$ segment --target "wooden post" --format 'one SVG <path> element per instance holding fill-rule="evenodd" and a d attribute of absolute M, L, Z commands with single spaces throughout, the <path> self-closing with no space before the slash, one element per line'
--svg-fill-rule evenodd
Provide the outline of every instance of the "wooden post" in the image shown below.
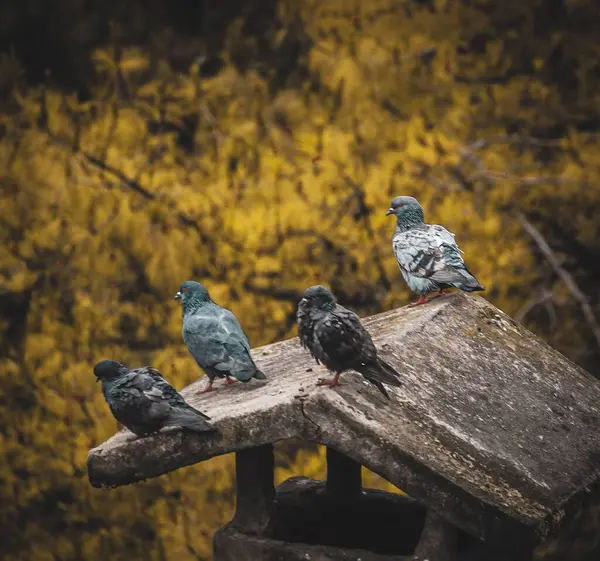
<path fill-rule="evenodd" d="M 274 488 L 274 465 L 273 446 L 270 444 L 242 450 L 236 452 L 236 492 L 237 496 L 236 511 L 232 524 L 239 530 L 246 534 L 253 535 L 262 535 L 265 531 L 271 518 L 275 493 Z"/>
<path fill-rule="evenodd" d="M 413 558 L 414 561 L 454 561 L 455 557 L 457 533 L 456 528 L 449 524 L 433 511 L 430 508 L 427 513 L 424 527 Z"/>
<path fill-rule="evenodd" d="M 327 447 L 326 451 L 327 457 L 327 477 L 326 488 L 329 493 L 346 496 L 350 496 L 360 493 L 362 489 L 362 483 L 361 464 L 331 448 Z"/>

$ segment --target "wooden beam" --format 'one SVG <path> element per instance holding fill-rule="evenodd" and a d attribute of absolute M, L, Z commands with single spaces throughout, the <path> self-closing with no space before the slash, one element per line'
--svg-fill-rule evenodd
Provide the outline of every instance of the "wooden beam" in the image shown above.
<path fill-rule="evenodd" d="M 272 444 L 268 444 L 236 452 L 236 510 L 232 525 L 237 529 L 248 535 L 263 535 L 271 519 L 275 494 L 274 485 L 274 463 L 273 448 Z"/>
<path fill-rule="evenodd" d="M 454 561 L 456 553 L 457 529 L 453 526 L 445 521 L 436 513 L 430 509 L 427 513 L 425 524 L 417 547 L 415 552 L 414 561 Z"/>
<path fill-rule="evenodd" d="M 329 447 L 326 448 L 327 464 L 327 479 L 326 488 L 329 493 L 344 496 L 350 496 L 360 493 L 362 486 L 361 464 L 341 453 Z"/>

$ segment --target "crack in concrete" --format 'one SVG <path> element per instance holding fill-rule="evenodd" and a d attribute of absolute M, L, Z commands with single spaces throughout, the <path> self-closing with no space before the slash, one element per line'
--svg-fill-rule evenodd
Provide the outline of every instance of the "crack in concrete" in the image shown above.
<path fill-rule="evenodd" d="M 305 397 L 301 397 L 303 398 L 297 398 L 298 401 L 301 414 L 305 419 L 315 427 L 317 435 L 320 435 L 321 431 L 321 429 L 319 425 L 314 421 L 310 418 L 310 417 L 306 412 L 304 406 Z"/>

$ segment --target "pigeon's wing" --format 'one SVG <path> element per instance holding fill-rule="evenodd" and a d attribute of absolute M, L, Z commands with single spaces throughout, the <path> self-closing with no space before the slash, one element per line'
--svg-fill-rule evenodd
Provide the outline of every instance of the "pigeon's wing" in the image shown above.
<path fill-rule="evenodd" d="M 154 379 L 154 390 L 158 390 L 162 399 L 166 400 L 172 407 L 177 408 L 188 409 L 193 411 L 205 419 L 211 419 L 207 415 L 196 409 L 187 403 L 178 391 L 170 384 L 165 380 L 157 369 L 147 366 L 149 367 L 143 367 L 143 371 Z M 158 395 L 156 391 L 154 395 Z"/>
<path fill-rule="evenodd" d="M 372 356 L 376 357 L 376 351 L 371 338 L 356 314 L 338 305 L 334 311 L 316 325 L 315 330 L 316 340 L 323 352 L 333 364 L 340 368 L 366 360 Z"/>
<path fill-rule="evenodd" d="M 249 352 L 250 348 L 249 339 L 243 330 L 236 316 L 228 309 L 222 308 L 221 317 L 223 323 L 229 331 L 231 339 L 239 340 L 239 341 Z"/>
<path fill-rule="evenodd" d="M 319 358 L 313 351 L 313 345 L 314 327 L 315 323 L 311 317 L 309 312 L 299 308 L 296 315 L 299 340 L 303 348 L 307 349 L 319 364 Z"/>
<path fill-rule="evenodd" d="M 463 277 L 455 269 L 465 268 L 460 249 L 456 244 L 453 234 L 441 226 L 434 225 L 419 229 L 413 229 L 396 234 L 393 239 L 393 248 L 399 267 L 415 277 L 428 278 L 441 283 L 449 283 L 463 280 Z"/>
<path fill-rule="evenodd" d="M 441 265 L 430 277 L 438 283 L 465 283 L 465 277 L 463 271 L 467 272 L 469 278 L 471 275 L 467 268 L 462 255 L 463 253 L 456 243 L 454 235 L 443 227 L 438 225 L 431 225 L 430 230 L 438 241 L 440 249 L 443 254 L 443 268 Z M 474 277 L 471 279 L 478 284 Z"/>
<path fill-rule="evenodd" d="M 117 420 L 137 434 L 143 434 L 160 428 L 160 423 L 167 418 L 171 407 L 168 402 L 162 399 L 162 392 L 154 386 L 153 378 L 137 371 L 131 371 L 116 380 L 110 389 L 107 398 L 110 408 Z"/>
<path fill-rule="evenodd" d="M 217 316 L 213 314 L 209 315 L 194 314 L 194 315 L 184 317 L 183 332 L 184 341 L 192 354 L 201 366 L 211 368 L 226 359 L 226 351 L 224 345 L 228 332 L 221 324 Z"/>
<path fill-rule="evenodd" d="M 176 406 L 187 406 L 186 402 L 176 389 L 162 377 L 161 373 L 157 369 L 147 366 L 137 369 L 138 372 L 142 372 L 153 379 L 154 387 L 159 389 L 163 398 L 173 405 Z"/>
<path fill-rule="evenodd" d="M 160 374 L 157 370 L 150 367 L 143 367 L 132 371 L 121 379 L 118 386 L 121 407 L 115 416 L 137 434 L 145 434 L 157 431 L 166 426 L 181 426 L 197 432 L 203 432 L 216 430 L 207 422 L 209 417 L 187 404 L 183 398 Z"/>
<path fill-rule="evenodd" d="M 264 379 L 264 374 L 259 371 L 250 354 L 250 343 L 239 322 L 233 313 L 222 307 L 221 318 L 221 323 L 227 333 L 225 337 L 224 346 L 227 352 L 229 360 L 217 366 L 217 369 L 230 373 L 239 380 L 246 381 L 253 377 L 260 379 Z"/>
<path fill-rule="evenodd" d="M 143 368 L 135 370 L 132 370 L 128 376 L 128 380 L 122 387 L 126 390 L 139 392 L 137 398 L 139 406 L 145 407 L 149 419 L 155 420 L 159 420 L 167 417 L 171 409 L 171 404 L 168 395 L 165 394 L 165 387 L 168 386 L 171 390 L 176 391 L 161 377 L 163 383 L 157 382 L 154 377 Z"/>
<path fill-rule="evenodd" d="M 144 391 L 151 389 L 154 384 L 153 379 L 149 376 L 137 370 L 132 370 L 120 377 L 115 383 L 115 387 L 121 389 L 119 390 L 127 391 L 132 395 L 142 395 Z"/>
<path fill-rule="evenodd" d="M 186 317 L 184 323 L 184 341 L 200 365 L 205 368 L 210 368 L 225 373 L 238 373 L 245 378 L 247 374 L 252 375 L 258 371 L 250 355 L 250 346 L 248 340 L 235 316 L 228 310 L 216 307 L 208 313 Z"/>

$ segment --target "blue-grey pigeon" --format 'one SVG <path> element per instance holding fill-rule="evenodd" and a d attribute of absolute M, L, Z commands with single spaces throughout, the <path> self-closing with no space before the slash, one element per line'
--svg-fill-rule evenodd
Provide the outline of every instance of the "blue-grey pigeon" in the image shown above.
<path fill-rule="evenodd" d="M 299 337 L 302 346 L 308 349 L 318 363 L 322 363 L 336 375 L 331 379 L 320 379 L 316 384 L 332 387 L 339 385 L 339 379 L 342 372 L 352 369 L 362 374 L 364 378 L 373 384 L 389 399 L 389 395 L 383 383 L 398 387 L 401 383 L 395 370 L 377 355 L 377 351 L 370 335 L 362 324 L 358 315 L 336 303 L 333 295 L 325 286 L 317 285 L 307 289 L 298 305 L 297 318 Z"/>
<path fill-rule="evenodd" d="M 115 418 L 138 437 L 157 432 L 163 427 L 178 426 L 197 432 L 207 432 L 217 430 L 207 421 L 211 418 L 187 404 L 181 395 L 161 376 L 159 371 L 149 366 L 131 370 L 119 362 L 106 360 L 95 364 L 94 371 L 97 381 L 101 381 L 103 394 Z"/>
<path fill-rule="evenodd" d="M 235 315 L 230 311 L 216 304 L 210 297 L 208 291 L 200 282 L 186 281 L 181 284 L 180 289 L 174 298 L 182 300 L 183 340 L 193 357 L 209 378 L 209 383 L 200 393 L 211 392 L 214 380 L 218 377 L 225 378 L 226 383 L 234 383 L 236 379 L 246 383 L 253 378 L 263 380 L 267 378 L 257 367 L 250 355 L 250 344 Z"/>
<path fill-rule="evenodd" d="M 454 287 L 467 292 L 486 290 L 468 269 L 461 255 L 462 252 L 457 245 L 453 234 L 440 225 L 432 225 L 424 223 L 424 212 L 422 207 L 414 197 L 400 196 L 393 199 L 386 215 L 396 215 L 397 224 L 393 238 L 393 250 L 400 270 L 410 289 L 419 295 L 418 301 L 411 303 L 411 306 L 423 304 L 445 293 L 448 288 Z M 432 292 L 439 292 L 434 297 L 425 297 Z"/>

